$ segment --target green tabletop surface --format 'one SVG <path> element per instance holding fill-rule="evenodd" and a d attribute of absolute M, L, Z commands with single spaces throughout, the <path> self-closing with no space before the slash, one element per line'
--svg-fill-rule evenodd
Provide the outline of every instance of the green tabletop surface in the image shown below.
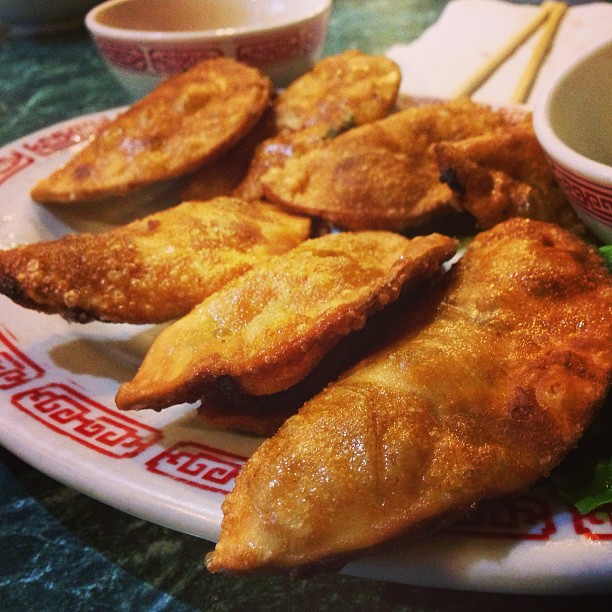
<path fill-rule="evenodd" d="M 87 610 L 130 611 L 331 610 L 434 611 L 599 610 L 612 609 L 611 596 L 526 596 L 433 589 L 363 579 L 336 573 L 324 573 L 296 581 L 284 576 L 233 578 L 207 573 L 202 560 L 214 544 L 132 517 L 63 485 L 30 466 L 0 446 L 0 611 L 67 611 Z M 53 123 L 88 113 L 128 104 L 130 99 L 107 70 L 84 29 L 52 36 L 24 37 L 7 34 L 0 43 L 0 146 Z M 447 0 L 334 0 L 325 55 L 351 48 L 381 54 L 394 43 L 412 41 L 437 20 Z"/>

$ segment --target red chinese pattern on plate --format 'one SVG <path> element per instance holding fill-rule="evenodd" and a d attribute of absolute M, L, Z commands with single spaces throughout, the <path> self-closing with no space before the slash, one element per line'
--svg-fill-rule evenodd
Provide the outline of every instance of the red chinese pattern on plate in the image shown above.
<path fill-rule="evenodd" d="M 0 185 L 27 167 L 34 163 L 35 159 L 19 151 L 7 151 L 9 152 L 0 158 Z"/>
<path fill-rule="evenodd" d="M 44 376 L 45 370 L 40 366 L 30 359 L 16 347 L 6 334 L 0 332 L 0 390 L 9 390 L 23 385 Z"/>
<path fill-rule="evenodd" d="M 141 454 L 161 440 L 163 432 L 112 408 L 103 405 L 65 382 L 41 383 L 46 375 L 45 368 L 39 365 L 10 339 L 11 333 L 0 333 L 0 382 L 0 389 L 13 390 L 35 381 L 40 383 L 23 391 L 19 390 L 11 395 L 11 404 L 56 433 L 70 438 L 93 451 L 116 458 L 129 458 Z M 190 487 L 200 488 L 225 495 L 233 489 L 235 479 L 248 458 L 190 440 L 181 440 L 146 461 L 146 469 L 151 472 L 180 482 Z M 553 509 L 549 500 L 537 494 L 530 493 L 515 498 L 496 508 L 486 511 L 446 529 L 447 533 L 466 536 L 520 540 L 549 540 L 557 531 Z M 567 507 L 566 511 L 571 513 L 576 534 L 592 540 L 612 539 L 612 505 L 583 516 L 574 508 Z"/>
<path fill-rule="evenodd" d="M 54 432 L 72 439 L 80 444 L 105 455 L 117 458 L 127 458 L 137 456 L 162 437 L 162 432 L 97 402 L 66 383 L 51 383 L 40 387 L 36 387 L 12 396 L 11 401 L 14 406 L 43 424 Z"/>
<path fill-rule="evenodd" d="M 48 157 L 71 146 L 85 142 L 111 121 L 108 117 L 102 116 L 95 118 L 84 118 L 43 134 L 32 140 L 25 140 L 22 145 L 22 149 L 38 157 Z M 36 161 L 34 157 L 15 148 L 10 148 L 0 155 L 0 186 Z"/>
<path fill-rule="evenodd" d="M 147 469 L 151 472 L 165 476 L 192 486 L 197 487 L 224 494 L 229 493 L 233 488 L 237 476 L 247 459 L 196 442 L 182 441 L 147 462 Z"/>
<path fill-rule="evenodd" d="M 576 534 L 594 541 L 603 541 L 607 540 L 612 541 L 612 504 L 608 504 L 598 508 L 591 512 L 586 514 L 582 514 L 574 507 L 571 508 L 573 523 Z"/>

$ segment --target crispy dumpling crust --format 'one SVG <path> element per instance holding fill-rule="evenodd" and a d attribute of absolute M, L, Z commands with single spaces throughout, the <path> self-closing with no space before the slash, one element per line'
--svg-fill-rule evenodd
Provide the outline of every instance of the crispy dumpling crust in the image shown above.
<path fill-rule="evenodd" d="M 72 321 L 84 322 L 95 320 L 128 323 L 157 323 L 183 316 L 209 295 L 237 276 L 272 256 L 289 250 L 308 238 L 311 225 L 308 219 L 288 214 L 267 203 L 242 201 L 235 198 L 219 198 L 208 202 L 196 201 L 188 202 L 103 233 L 68 235 L 53 241 L 35 243 L 0 252 L 0 291 L 22 306 L 49 313 L 57 313 Z"/>
<path fill-rule="evenodd" d="M 276 129 L 278 133 L 293 132 L 316 125 L 324 125 L 330 128 L 339 127 L 349 120 L 355 125 L 365 124 L 385 116 L 392 110 L 398 96 L 401 74 L 398 65 L 383 55 L 366 54 L 356 50 L 350 50 L 320 60 L 311 70 L 293 82 L 279 97 L 275 105 L 276 113 Z"/>
<path fill-rule="evenodd" d="M 248 199 L 263 198 L 264 191 L 261 179 L 270 168 L 282 167 L 289 158 L 301 156 L 307 152 L 323 146 L 331 138 L 357 126 L 367 124 L 387 116 L 396 104 L 401 76 L 399 69 L 395 63 L 383 56 L 367 55 L 354 49 L 322 60 L 309 72 L 298 79 L 279 95 L 273 106 L 274 133 L 257 147 L 247 173 L 235 191 L 235 195 Z"/>
<path fill-rule="evenodd" d="M 199 401 L 197 412 L 198 418 L 209 425 L 219 429 L 231 429 L 269 437 L 275 434 L 287 419 L 297 413 L 302 406 L 345 372 L 371 353 L 388 331 L 390 322 L 409 306 L 414 297 L 423 293 L 435 282 L 439 273 L 406 288 L 398 299 L 377 313 L 371 315 L 362 329 L 351 333 L 340 341 L 303 380 L 283 391 L 272 394 L 255 396 L 242 392 L 236 382 L 229 377 L 222 377 L 204 391 Z"/>
<path fill-rule="evenodd" d="M 291 251 L 255 268 L 207 299 L 188 315 L 167 328 L 157 337 L 133 380 L 121 385 L 115 401 L 121 409 L 163 408 L 176 403 L 198 400 L 205 389 L 219 377 L 231 377 L 243 391 L 257 396 L 282 391 L 302 380 L 343 336 L 363 327 L 368 316 L 395 300 L 404 286 L 434 274 L 456 250 L 456 240 L 436 234 L 411 240 L 387 231 L 331 234 L 305 242 Z"/>
<path fill-rule="evenodd" d="M 221 536 L 214 552 L 207 557 L 208 570 L 234 573 L 267 570 L 290 571 L 348 556 L 409 532 L 422 532 L 428 526 L 459 517 L 483 501 L 522 490 L 550 471 L 577 442 L 608 392 L 612 374 L 612 280 L 596 250 L 555 225 L 515 218 L 478 235 L 435 293 L 424 296 L 391 330 L 386 346 L 367 358 L 309 402 L 256 450 L 237 478 L 235 489 L 224 500 Z"/>
<path fill-rule="evenodd" d="M 556 181 L 551 168 L 533 130 L 530 115 L 525 120 L 517 123 L 510 123 L 501 130 L 455 142 L 442 142 L 434 145 L 434 151 L 443 179 L 453 190 L 457 205 L 474 216 L 480 228 L 487 229 L 509 218 L 518 216 L 556 223 L 561 226 L 579 235 L 585 235 L 585 229 Z"/>
<path fill-rule="evenodd" d="M 261 179 L 265 197 L 291 210 L 323 218 L 345 229 L 381 229 L 399 231 L 415 226 L 456 208 L 451 189 L 440 181 L 440 172 L 431 146 L 437 142 L 458 140 L 495 130 L 507 122 L 507 116 L 467 100 L 408 108 L 380 120 L 348 131 L 331 140 L 324 146 L 300 156 L 291 158 L 281 168 L 271 168 Z"/>
<path fill-rule="evenodd" d="M 252 128 L 268 105 L 272 90 L 271 80 L 256 69 L 229 58 L 218 58 L 204 61 L 187 71 L 171 77 L 104 127 L 86 147 L 75 154 L 67 164 L 36 184 L 30 193 L 37 202 L 66 204 L 88 200 L 124 195 L 132 190 L 158 181 L 177 177 L 193 171 L 204 162 L 212 159 L 227 149 Z"/>

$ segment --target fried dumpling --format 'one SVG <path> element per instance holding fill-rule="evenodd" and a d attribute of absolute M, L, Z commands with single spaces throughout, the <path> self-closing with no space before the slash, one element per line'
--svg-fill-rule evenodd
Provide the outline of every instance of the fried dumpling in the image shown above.
<path fill-rule="evenodd" d="M 70 203 L 99 198 L 123 195 L 132 190 L 155 182 L 180 176 L 193 171 L 204 162 L 212 159 L 227 149 L 252 128 L 268 105 L 272 89 L 271 80 L 256 69 L 229 58 L 217 58 L 203 61 L 187 71 L 171 77 L 104 127 L 88 145 L 73 156 L 67 164 L 36 184 L 31 192 L 32 199 L 44 203 Z"/>
<path fill-rule="evenodd" d="M 242 201 L 235 198 L 219 198 L 207 202 L 195 201 L 187 202 L 100 234 L 70 234 L 53 241 L 23 245 L 0 252 L 0 292 L 26 307 L 49 313 L 58 313 L 69 320 L 83 322 L 94 320 L 129 323 L 159 323 L 182 316 L 208 296 L 233 279 L 271 256 L 286 252 L 308 238 L 311 224 L 307 219 L 288 214 L 267 203 Z"/>
<path fill-rule="evenodd" d="M 386 116 L 392 109 L 398 96 L 401 74 L 399 67 L 390 59 L 382 55 L 366 54 L 357 50 L 349 50 L 321 60 L 308 72 L 288 86 L 275 103 L 276 129 L 278 133 L 294 132 L 315 125 L 324 125 L 330 128 L 343 125 L 349 120 L 354 125 L 362 125 Z"/>
<path fill-rule="evenodd" d="M 212 572 L 288 571 L 336 561 L 405 534 L 420 533 L 466 514 L 482 501 L 519 491 L 547 474 L 577 442 L 607 394 L 612 374 L 612 279 L 596 250 L 556 225 L 516 218 L 478 235 L 436 290 L 417 303 L 391 328 L 385 345 L 307 403 L 252 455 L 237 478 L 234 490 L 225 498 L 220 540 L 206 561 Z"/>
<path fill-rule="evenodd" d="M 434 151 L 441 173 L 442 180 L 450 186 L 455 195 L 455 200 L 459 207 L 473 215 L 481 228 L 486 229 L 512 217 L 518 216 L 556 223 L 580 235 L 585 235 L 584 227 L 557 183 L 551 168 L 533 130 L 530 117 L 520 123 L 510 124 L 502 130 L 453 142 L 442 142 L 434 145 Z"/>
<path fill-rule="evenodd" d="M 366 355 L 372 352 L 372 348 L 384 335 L 389 326 L 389 321 L 405 308 L 412 296 L 427 290 L 428 283 L 435 282 L 436 275 L 433 279 L 429 279 L 407 288 L 398 299 L 380 311 L 369 316 L 363 329 L 352 332 L 331 349 L 307 376 L 287 389 L 276 393 L 264 395 L 252 395 L 242 392 L 237 383 L 229 377 L 221 377 L 203 391 L 198 401 L 197 414 L 201 421 L 212 427 L 257 434 L 268 437 L 276 433 L 283 423 L 308 401 L 348 369 L 356 364 Z"/>
<path fill-rule="evenodd" d="M 506 123 L 507 116 L 467 100 L 446 103 L 408 108 L 383 119 L 348 131 L 330 140 L 328 144 L 299 157 L 290 159 L 280 168 L 271 168 L 261 179 L 266 197 L 293 211 L 324 218 L 345 229 L 383 229 L 400 231 L 427 221 L 436 216 L 455 209 L 452 190 L 439 180 L 440 172 L 431 146 L 437 142 L 457 140 L 492 131 Z"/>
<path fill-rule="evenodd" d="M 134 379 L 120 386 L 115 402 L 121 409 L 162 408 L 177 403 L 197 400 L 207 386 L 220 377 L 230 377 L 245 392 L 255 395 L 269 394 L 283 390 L 302 380 L 340 339 L 352 331 L 362 328 L 368 316 L 397 298 L 403 287 L 435 273 L 456 250 L 456 240 L 437 234 L 411 240 L 390 232 L 333 233 L 305 242 L 288 253 L 255 268 L 204 301 L 190 313 L 161 332 L 152 345 Z"/>
<path fill-rule="evenodd" d="M 233 194 L 248 199 L 257 199 L 263 196 L 262 176 L 272 167 L 282 167 L 289 158 L 296 157 L 321 146 L 328 140 L 354 127 L 372 122 L 387 116 L 397 101 L 401 72 L 394 62 L 383 56 L 365 54 L 356 50 L 351 50 L 324 59 L 317 63 L 313 69 L 295 81 L 275 99 L 273 110 L 274 133 L 256 148 L 248 172 Z"/>

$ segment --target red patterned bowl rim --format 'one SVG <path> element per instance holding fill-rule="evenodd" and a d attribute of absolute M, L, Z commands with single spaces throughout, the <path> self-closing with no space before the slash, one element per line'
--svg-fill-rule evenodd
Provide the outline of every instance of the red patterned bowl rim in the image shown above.
<path fill-rule="evenodd" d="M 559 137 L 553 129 L 549 121 L 552 98 L 560 85 L 576 70 L 585 63 L 601 53 L 605 53 L 612 44 L 611 39 L 577 58 L 543 96 L 537 100 L 533 113 L 533 127 L 540 144 L 555 164 L 560 166 L 585 181 L 604 189 L 612 187 L 612 166 L 591 159 L 574 150 L 563 141 Z"/>
<path fill-rule="evenodd" d="M 556 177 L 571 203 L 578 209 L 592 217 L 602 224 L 612 228 L 612 185 L 608 186 L 597 183 L 564 166 L 548 156 L 550 162 Z"/>
<path fill-rule="evenodd" d="M 270 33 L 298 25 L 306 26 L 309 22 L 327 21 L 331 10 L 332 0 L 312 0 L 303 2 L 304 12 L 298 19 L 290 19 L 276 23 L 259 26 L 255 24 L 240 27 L 178 32 L 162 32 L 116 28 L 99 23 L 96 18 L 99 13 L 110 5 L 119 3 L 125 0 L 110 0 L 97 5 L 86 14 L 84 22 L 93 37 L 101 36 L 135 44 L 144 44 L 152 42 L 161 43 L 170 43 L 193 42 L 201 40 L 216 40 L 227 39 L 238 36 Z"/>
<path fill-rule="evenodd" d="M 305 57 L 318 57 L 325 43 L 326 29 L 318 20 L 308 28 L 298 24 L 281 31 L 249 34 L 228 45 L 219 40 L 206 41 L 199 44 L 183 42 L 179 43 L 168 42 L 148 44 L 93 35 L 93 39 L 100 53 L 111 66 L 131 72 L 163 76 L 183 71 L 201 60 L 227 56 L 235 57 L 237 60 L 264 68 L 299 60 Z"/>

